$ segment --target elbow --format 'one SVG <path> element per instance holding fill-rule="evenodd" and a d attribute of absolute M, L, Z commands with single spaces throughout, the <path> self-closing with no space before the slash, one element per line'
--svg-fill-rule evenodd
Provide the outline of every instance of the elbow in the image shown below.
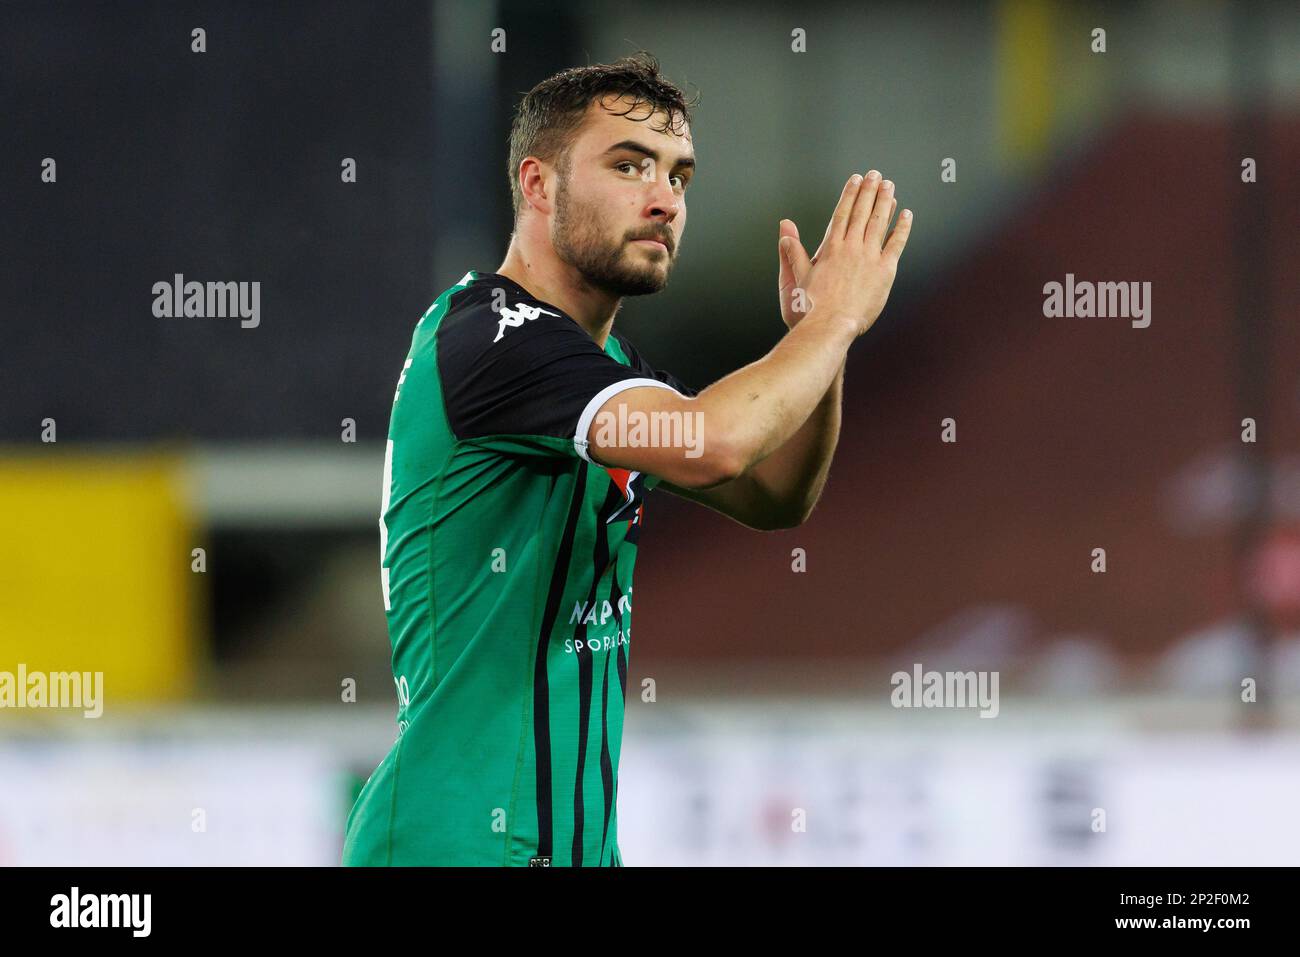
<path fill-rule="evenodd" d="M 771 511 L 759 529 L 765 531 L 781 531 L 797 528 L 804 524 L 810 517 L 812 510 L 811 506 L 805 507 L 787 508 Z"/>
<path fill-rule="evenodd" d="M 783 497 L 769 496 L 763 512 L 763 520 L 761 530 L 770 531 L 788 530 L 800 527 L 809 520 L 820 497 L 820 491 L 813 493 L 806 493 Z"/>

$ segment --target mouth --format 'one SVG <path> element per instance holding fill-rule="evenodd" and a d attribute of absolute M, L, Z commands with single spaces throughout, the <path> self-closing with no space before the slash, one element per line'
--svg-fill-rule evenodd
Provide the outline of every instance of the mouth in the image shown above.
<path fill-rule="evenodd" d="M 666 254 L 669 250 L 667 244 L 660 240 L 650 239 L 638 239 L 633 241 L 634 244 L 644 246 L 648 248 L 655 248 L 662 249 Z"/>

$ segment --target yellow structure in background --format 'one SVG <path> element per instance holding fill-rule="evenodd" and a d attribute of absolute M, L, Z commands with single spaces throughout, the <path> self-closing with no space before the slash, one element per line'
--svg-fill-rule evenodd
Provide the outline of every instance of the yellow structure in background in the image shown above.
<path fill-rule="evenodd" d="M 189 694 L 194 686 L 196 633 L 193 611 L 197 575 L 191 571 L 192 527 L 185 505 L 179 460 L 160 455 L 64 453 L 0 455 L 0 671 L 15 673 L 21 662 L 28 672 L 103 671 L 103 695 L 106 711 L 118 702 L 175 699 Z"/>
<path fill-rule="evenodd" d="M 1028 171 L 1038 167 L 1050 147 L 1055 107 L 1055 77 L 1057 61 L 1054 32 L 1054 5 L 1048 0 L 1002 0 L 997 9 L 998 121 L 1000 151 L 1004 161 Z"/>

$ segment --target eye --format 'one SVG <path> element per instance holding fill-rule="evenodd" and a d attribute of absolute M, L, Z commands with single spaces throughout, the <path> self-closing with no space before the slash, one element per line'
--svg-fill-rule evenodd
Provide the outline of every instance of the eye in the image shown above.
<path fill-rule="evenodd" d="M 617 163 L 616 162 L 615 169 L 621 170 L 626 167 L 632 172 L 639 174 L 639 168 L 636 164 L 629 160 L 625 160 Z"/>
<path fill-rule="evenodd" d="M 685 190 L 687 183 L 686 178 L 680 174 L 676 174 L 670 178 L 677 181 L 677 185 L 673 188 Z"/>

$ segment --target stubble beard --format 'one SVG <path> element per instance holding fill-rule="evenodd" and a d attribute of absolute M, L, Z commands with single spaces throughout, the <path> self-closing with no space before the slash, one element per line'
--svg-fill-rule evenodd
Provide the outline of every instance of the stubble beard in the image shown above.
<path fill-rule="evenodd" d="M 558 185 L 552 239 L 554 247 L 561 260 L 574 268 L 593 286 L 619 297 L 653 294 L 665 288 L 673 263 L 672 255 L 666 253 L 668 269 L 661 269 L 659 261 L 643 260 L 626 237 L 614 243 L 607 241 L 596 207 L 585 203 L 570 194 L 567 173 L 561 177 Z"/>

